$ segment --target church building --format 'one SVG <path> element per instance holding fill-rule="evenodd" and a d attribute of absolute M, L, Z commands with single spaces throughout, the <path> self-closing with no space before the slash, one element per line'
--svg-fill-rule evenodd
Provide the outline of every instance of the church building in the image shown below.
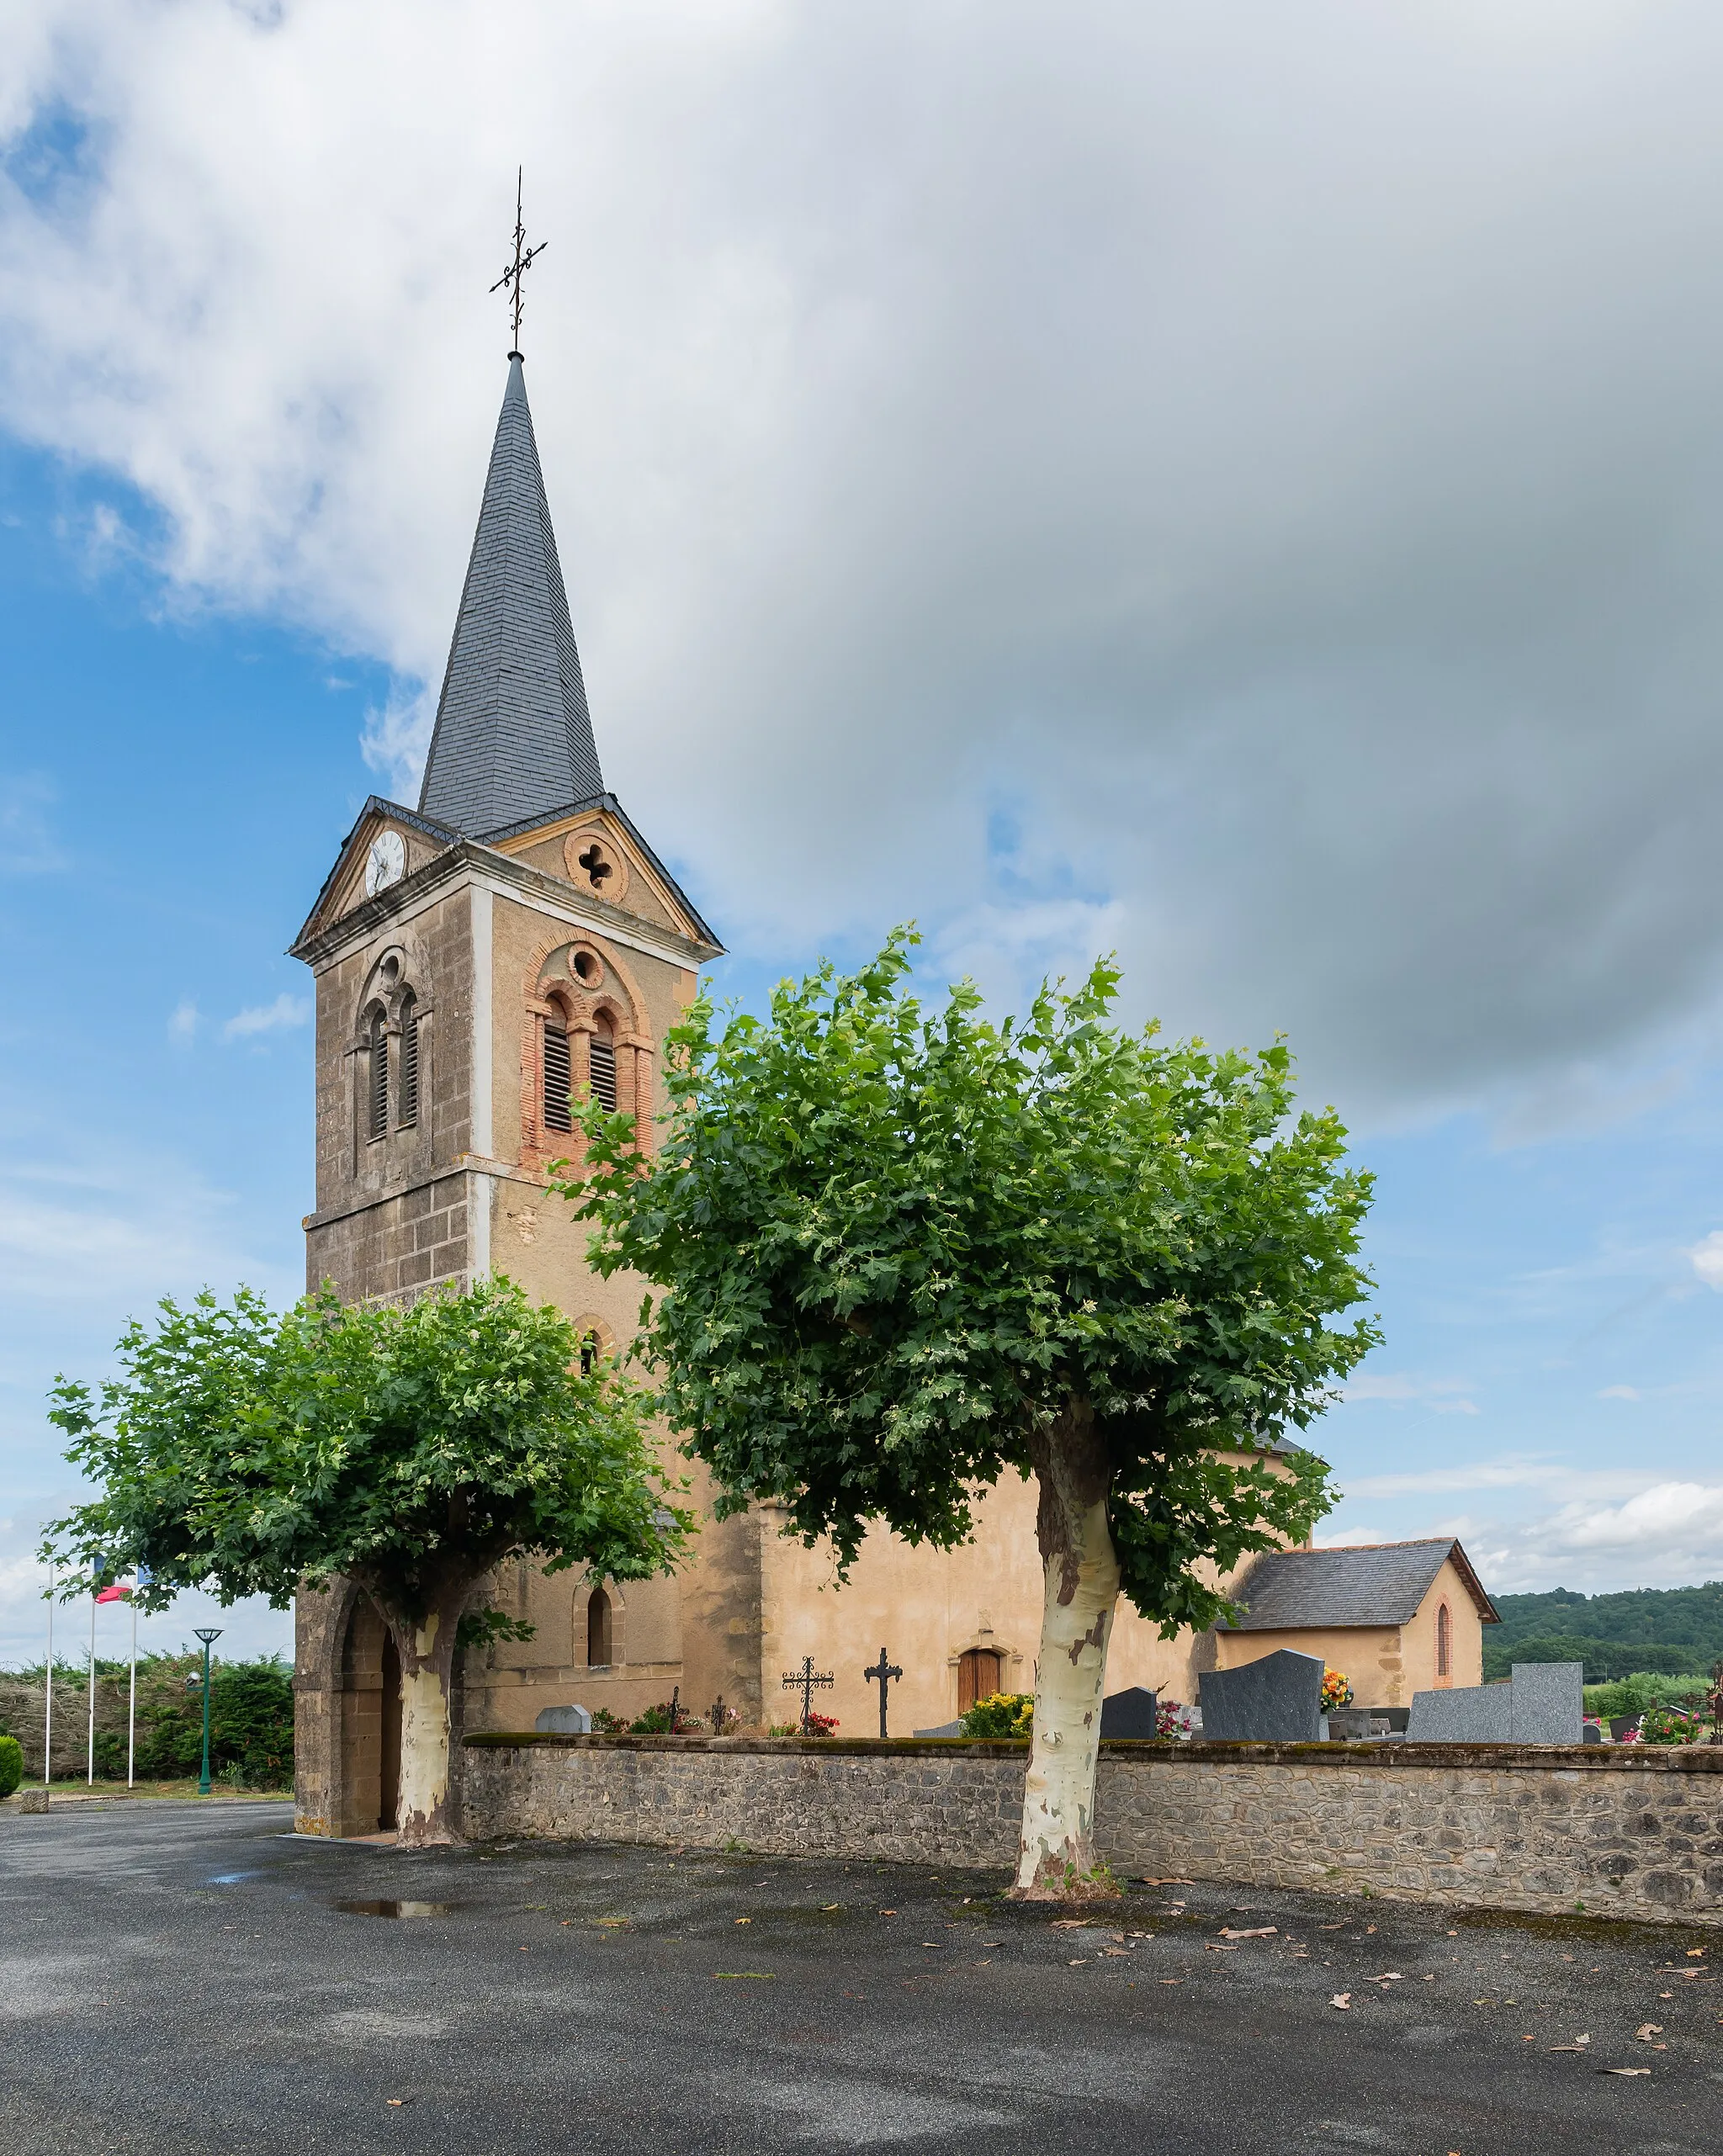
<path fill-rule="evenodd" d="M 568 1313 L 597 1353 L 628 1340 L 641 1283 L 597 1278 L 584 1263 L 588 1231 L 546 1186 L 547 1164 L 570 1151 L 570 1092 L 632 1110 L 649 1136 L 661 1100 L 661 1044 L 722 946 L 603 781 L 517 351 L 508 376 L 418 805 L 368 799 L 292 949 L 315 977 L 315 1210 L 306 1217 L 307 1278 L 353 1300 L 405 1299 L 498 1272 Z M 830 1553 L 787 1539 L 771 1506 L 718 1523 L 696 1469 L 702 1524 L 691 1560 L 676 1576 L 628 1584 L 511 1564 L 489 1598 L 533 1625 L 532 1639 L 472 1651 L 457 1661 L 456 1802 L 459 1730 L 530 1730 L 542 1710 L 575 1703 L 630 1718 L 671 1695 L 702 1716 L 720 1697 L 748 1728 L 793 1720 L 799 1702 L 786 1682 L 808 1658 L 834 1681 L 814 1701 L 849 1736 L 878 1734 L 879 1688 L 863 1674 L 882 1651 L 902 1671 L 889 1698 L 892 1734 L 946 1724 L 979 1696 L 1031 1688 L 1042 1596 L 1032 1486 L 1010 1479 L 983 1499 L 975 1541 L 953 1553 L 915 1552 L 883 1530 L 869 1536 L 847 1586 L 838 1587 Z M 297 1602 L 297 1804 L 300 1831 L 358 1836 L 394 1827 L 400 1740 L 399 1669 L 382 1619 L 353 1582 L 340 1581 Z M 1122 1604 L 1109 1660 L 1112 1688 L 1140 1684 L 1190 1702 L 1200 1670 L 1253 1658 L 1243 1638 L 1183 1634 L 1168 1643 Z M 1445 1682 L 1477 1682 L 1479 1601 L 1446 1560 L 1432 1565 L 1409 1624 L 1444 1634 Z M 1397 1704 L 1422 1672 L 1401 1652 L 1402 1617 L 1392 1595 L 1369 1612 L 1372 1660 L 1360 1698 Z M 1299 1643 L 1296 1630 L 1278 1629 L 1257 1650 Z M 1441 1586 L 1446 1618 L 1423 1607 Z"/>

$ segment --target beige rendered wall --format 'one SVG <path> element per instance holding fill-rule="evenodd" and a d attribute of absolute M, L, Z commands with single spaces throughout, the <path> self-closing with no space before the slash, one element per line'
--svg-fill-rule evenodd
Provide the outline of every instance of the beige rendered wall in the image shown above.
<path fill-rule="evenodd" d="M 1482 1682 L 1482 1621 L 1474 1598 L 1450 1560 L 1445 1562 L 1414 1618 L 1402 1629 L 1402 1650 L 1407 1674 L 1408 1704 L 1413 1690 L 1477 1686 Z M 1451 1620 L 1450 1673 L 1445 1677 L 1438 1674 L 1436 1665 L 1437 1612 L 1445 1602 Z"/>
<path fill-rule="evenodd" d="M 764 1512 L 761 1603 L 762 1687 L 771 1719 L 792 1719 L 791 1694 L 781 1681 L 808 1655 L 837 1682 L 814 1700 L 819 1711 L 837 1714 L 845 1736 L 878 1735 L 878 1688 L 862 1674 L 883 1646 L 905 1674 L 892 1688 L 890 1730 L 894 1735 L 945 1724 L 957 1715 L 959 1658 L 972 1647 L 1000 1654 L 1005 1690 L 1032 1692 L 1043 1601 L 1043 1575 L 1036 1538 L 1036 1486 L 1009 1473 L 977 1501 L 975 1538 L 968 1544 L 948 1552 L 913 1548 L 894 1534 L 877 1528 L 866 1538 L 846 1584 L 838 1583 L 834 1555 L 824 1544 L 811 1549 L 782 1534 L 782 1514 Z M 1168 1642 L 1121 1597 L 1110 1646 L 1106 1682 L 1109 1693 L 1139 1685 L 1188 1703 L 1195 1698 L 1197 1667 L 1212 1665 L 1212 1634 L 1183 1631 Z"/>

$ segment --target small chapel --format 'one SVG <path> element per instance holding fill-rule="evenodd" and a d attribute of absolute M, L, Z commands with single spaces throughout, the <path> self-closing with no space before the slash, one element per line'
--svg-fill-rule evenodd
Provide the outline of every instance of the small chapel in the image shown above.
<path fill-rule="evenodd" d="M 662 1044 L 721 943 L 604 781 L 537 449 L 522 354 L 513 350 L 417 805 L 368 799 L 291 949 L 315 977 L 315 1210 L 306 1216 L 307 1279 L 354 1300 L 406 1299 L 499 1273 L 569 1314 L 596 1354 L 626 1345 L 643 1284 L 596 1277 L 583 1258 L 587 1232 L 547 1185 L 548 1164 L 570 1152 L 571 1093 L 633 1111 L 648 1142 L 660 1104 Z M 864 1673 L 882 1655 L 902 1672 L 889 1692 L 891 1734 L 941 1727 L 994 1691 L 1031 1691 L 1043 1593 L 1033 1486 L 1010 1477 L 982 1499 L 974 1541 L 951 1553 L 917 1550 L 876 1529 L 841 1588 L 830 1553 L 787 1539 L 771 1505 L 719 1523 L 696 1468 L 702 1524 L 691 1559 L 676 1576 L 630 1583 L 510 1564 L 487 1597 L 533 1626 L 531 1639 L 469 1651 L 455 1667 L 456 1801 L 461 1732 L 531 1730 L 543 1711 L 576 1703 L 631 1719 L 673 1695 L 697 1716 L 721 1698 L 747 1730 L 796 1719 L 796 1673 L 808 1665 L 833 1681 L 815 1700 L 847 1737 L 879 1734 L 880 1686 Z M 1121 1604 L 1109 1656 L 1109 1682 L 1191 1702 L 1199 1674 L 1291 1645 L 1335 1657 L 1352 1647 L 1360 1700 L 1397 1706 L 1418 1686 L 1480 1682 L 1482 1624 L 1495 1615 L 1456 1542 L 1392 1545 L 1403 1555 L 1288 1551 L 1265 1576 L 1261 1625 L 1166 1640 Z M 296 1602 L 296 1796 L 299 1830 L 344 1837 L 388 1833 L 396 1820 L 400 1713 L 399 1670 L 386 1627 L 355 1583 L 338 1581 Z"/>

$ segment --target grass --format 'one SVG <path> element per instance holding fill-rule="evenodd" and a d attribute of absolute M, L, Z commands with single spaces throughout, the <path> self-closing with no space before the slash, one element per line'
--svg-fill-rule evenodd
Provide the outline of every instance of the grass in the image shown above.
<path fill-rule="evenodd" d="M 196 1776 L 175 1780 L 139 1780 L 130 1788 L 124 1779 L 107 1780 L 98 1777 L 92 1785 L 82 1777 L 57 1777 L 50 1786 L 50 1797 L 98 1796 L 107 1798 L 196 1798 L 199 1793 Z M 266 1791 L 234 1788 L 218 1781 L 211 1793 L 212 1798 L 232 1799 L 236 1798 L 252 1801 L 278 1800 L 291 1795 L 291 1789 Z M 41 1786 L 39 1783 L 22 1786 Z"/>

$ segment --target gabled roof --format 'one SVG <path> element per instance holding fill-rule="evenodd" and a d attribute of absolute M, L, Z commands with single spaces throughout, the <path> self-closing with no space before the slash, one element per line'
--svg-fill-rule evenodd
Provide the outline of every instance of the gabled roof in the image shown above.
<path fill-rule="evenodd" d="M 1501 1621 L 1459 1542 L 1450 1537 L 1402 1543 L 1273 1552 L 1261 1555 L 1232 1594 L 1242 1608 L 1231 1629 L 1254 1631 L 1397 1625 L 1407 1623 L 1417 1613 L 1444 1563 L 1451 1560 L 1486 1624 Z"/>
<path fill-rule="evenodd" d="M 584 799 L 563 803 L 545 813 L 532 814 L 501 828 L 476 834 L 485 845 L 500 847 L 510 840 L 570 817 L 596 809 L 604 811 L 621 826 L 674 903 L 683 911 L 698 937 L 720 951 L 723 946 L 613 795 L 604 791 Z"/>
<path fill-rule="evenodd" d="M 297 955 L 300 946 L 318 926 L 324 906 L 339 882 L 359 834 L 373 818 L 395 823 L 441 841 L 445 847 L 460 843 L 462 834 L 451 826 L 376 795 L 368 796 L 340 847 L 306 919 L 287 955 Z"/>
<path fill-rule="evenodd" d="M 462 847 L 469 860 L 482 861 L 488 852 L 495 864 L 518 871 L 518 864 L 500 850 L 501 842 L 588 809 L 602 809 L 621 826 L 676 907 L 684 912 L 697 944 L 703 942 L 715 957 L 724 948 L 612 794 L 600 793 L 470 839 L 448 824 L 375 795 L 368 797 L 344 840 L 289 955 L 304 956 L 308 942 L 324 928 L 323 910 L 337 889 L 368 825 L 389 822 L 438 840 L 442 852 Z M 387 908 L 400 886 L 392 886 L 373 903 Z"/>
<path fill-rule="evenodd" d="M 498 422 L 473 548 L 452 643 L 419 804 L 421 812 L 471 837 L 506 828 L 604 789 L 537 449 L 520 355 L 514 353 Z"/>

